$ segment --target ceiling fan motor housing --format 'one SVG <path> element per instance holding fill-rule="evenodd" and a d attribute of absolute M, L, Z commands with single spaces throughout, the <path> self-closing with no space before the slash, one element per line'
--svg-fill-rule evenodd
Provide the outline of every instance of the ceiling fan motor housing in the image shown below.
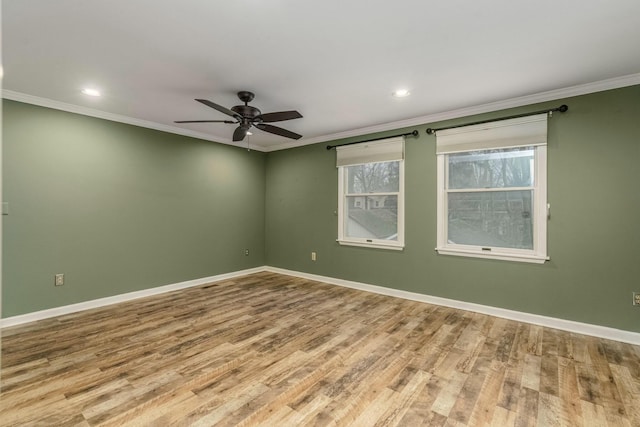
<path fill-rule="evenodd" d="M 261 115 L 261 111 L 258 108 L 246 105 L 239 105 L 231 108 L 231 110 L 237 113 L 243 117 L 249 119 L 253 119 Z"/>

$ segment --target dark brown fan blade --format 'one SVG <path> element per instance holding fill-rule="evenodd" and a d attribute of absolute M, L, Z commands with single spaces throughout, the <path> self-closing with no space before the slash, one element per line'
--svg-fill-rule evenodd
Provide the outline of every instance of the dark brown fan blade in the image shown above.
<path fill-rule="evenodd" d="M 260 117 L 262 121 L 266 123 L 282 121 L 301 118 L 303 117 L 298 111 L 292 110 L 290 111 L 285 111 L 269 113 L 262 114 Z"/>
<path fill-rule="evenodd" d="M 242 141 L 245 137 L 248 130 L 248 128 L 240 126 L 238 126 L 234 132 L 233 137 L 233 141 Z"/>
<path fill-rule="evenodd" d="M 239 114 L 231 110 L 207 100 L 203 99 L 194 99 L 197 101 L 227 115 L 228 115 L 237 119 L 240 119 L 241 117 Z"/>
<path fill-rule="evenodd" d="M 289 138 L 296 139 L 296 140 L 302 138 L 302 135 L 297 134 L 288 130 L 282 128 L 267 124 L 257 123 L 259 124 L 255 124 L 256 127 L 264 131 L 271 133 Z"/>
<path fill-rule="evenodd" d="M 226 123 L 230 124 L 237 123 L 237 122 L 229 120 L 184 120 L 180 121 L 174 121 L 174 123 Z"/>

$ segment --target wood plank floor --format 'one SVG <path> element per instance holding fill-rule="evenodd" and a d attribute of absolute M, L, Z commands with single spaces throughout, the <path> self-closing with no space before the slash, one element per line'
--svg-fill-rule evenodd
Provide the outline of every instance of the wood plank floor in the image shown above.
<path fill-rule="evenodd" d="M 0 408 L 0 425 L 92 426 L 153 425 L 377 426 L 640 426 L 640 347 L 578 335 L 474 313 L 393 298 L 270 273 L 262 273 L 5 329 L 3 333 Z"/>

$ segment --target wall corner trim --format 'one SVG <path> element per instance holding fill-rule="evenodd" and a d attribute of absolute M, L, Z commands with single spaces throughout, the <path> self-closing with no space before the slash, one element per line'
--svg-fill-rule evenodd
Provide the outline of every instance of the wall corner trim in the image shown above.
<path fill-rule="evenodd" d="M 265 271 L 287 275 L 349 288 L 415 301 L 480 313 L 507 319 L 575 333 L 637 345 L 640 345 L 640 333 L 607 327 L 528 313 L 471 303 L 423 294 L 400 290 L 374 285 L 329 277 L 295 271 L 274 267 L 266 266 Z"/>
<path fill-rule="evenodd" d="M 261 266 L 253 268 L 192 280 L 121 294 L 53 308 L 0 319 L 0 328 L 5 328 L 63 315 L 106 306 L 123 302 L 197 286 L 221 281 L 258 272 L 265 271 L 265 266 Z"/>

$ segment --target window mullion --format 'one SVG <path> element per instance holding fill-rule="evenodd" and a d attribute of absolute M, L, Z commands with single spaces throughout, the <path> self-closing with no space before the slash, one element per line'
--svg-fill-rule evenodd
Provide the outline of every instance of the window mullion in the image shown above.
<path fill-rule="evenodd" d="M 531 186 L 529 187 L 499 187 L 477 188 L 455 189 L 448 189 L 446 193 L 471 193 L 478 192 L 476 193 L 492 192 L 496 192 L 519 191 L 528 191 L 535 190 L 535 186 Z"/>
<path fill-rule="evenodd" d="M 400 194 L 400 192 L 371 192 L 369 193 L 349 193 L 345 194 L 345 197 L 365 197 L 369 196 L 373 197 L 378 196 L 387 196 L 392 195 L 390 196 L 396 195 L 396 196 Z"/>

